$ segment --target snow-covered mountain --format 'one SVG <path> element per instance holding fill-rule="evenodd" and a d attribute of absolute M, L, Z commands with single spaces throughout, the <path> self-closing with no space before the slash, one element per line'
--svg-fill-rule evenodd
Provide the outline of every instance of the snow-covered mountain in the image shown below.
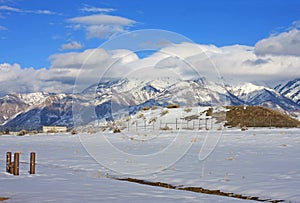
<path fill-rule="evenodd" d="M 251 83 L 243 83 L 245 84 L 235 86 L 230 88 L 228 88 L 230 92 L 244 102 L 245 105 L 253 106 L 257 106 L 257 105 L 266 107 L 282 111 L 295 111 L 299 109 L 299 104 L 298 106 L 295 102 L 281 94 L 274 89 L 269 88 L 264 86 L 258 86 Z"/>
<path fill-rule="evenodd" d="M 274 89 L 268 88 L 264 86 L 259 86 L 249 83 L 234 86 L 215 83 L 202 78 L 195 80 L 179 80 L 171 78 L 161 78 L 156 80 L 119 79 L 103 81 L 96 85 L 89 87 L 81 93 L 75 94 L 57 94 L 41 92 L 26 94 L 11 94 L 0 98 L 0 125 L 4 128 L 8 128 L 13 131 L 17 131 L 23 129 L 39 129 L 43 125 L 65 125 L 70 127 L 74 124 L 72 107 L 79 111 L 84 111 L 88 113 L 82 118 L 78 118 L 74 115 L 82 124 L 90 122 L 97 119 L 113 120 L 117 114 L 126 111 L 129 113 L 134 113 L 143 107 L 159 106 L 164 107 L 170 104 L 176 104 L 182 106 L 214 106 L 259 105 L 287 112 L 292 111 L 296 111 L 300 109 L 299 94 L 300 79 L 294 80 L 278 86 Z"/>
<path fill-rule="evenodd" d="M 279 92 L 282 95 L 292 100 L 298 104 L 299 106 L 300 104 L 300 78 L 298 78 L 293 80 L 285 82 L 285 83 L 277 85 L 275 88 L 275 90 Z"/>

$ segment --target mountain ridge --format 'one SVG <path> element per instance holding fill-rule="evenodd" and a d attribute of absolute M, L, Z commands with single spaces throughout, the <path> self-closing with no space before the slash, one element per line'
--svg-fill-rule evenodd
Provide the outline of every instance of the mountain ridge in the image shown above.
<path fill-rule="evenodd" d="M 39 129 L 43 125 L 65 125 L 71 128 L 74 124 L 73 112 L 74 104 L 90 113 L 83 119 L 82 124 L 90 122 L 97 119 L 112 120 L 120 111 L 127 111 L 131 114 L 136 112 L 143 107 L 159 106 L 165 107 L 169 104 L 177 104 L 181 106 L 238 106 L 242 105 L 251 106 L 262 106 L 274 109 L 283 112 L 297 112 L 300 108 L 300 79 L 295 79 L 285 83 L 277 85 L 274 89 L 249 83 L 237 85 L 224 85 L 208 81 L 204 78 L 200 78 L 196 80 L 156 79 L 150 81 L 124 78 L 111 81 L 101 82 L 86 89 L 82 93 L 58 94 L 42 92 L 23 94 L 10 94 L 0 98 L 0 122 L 1 128 L 9 128 L 16 131 L 23 129 Z"/>

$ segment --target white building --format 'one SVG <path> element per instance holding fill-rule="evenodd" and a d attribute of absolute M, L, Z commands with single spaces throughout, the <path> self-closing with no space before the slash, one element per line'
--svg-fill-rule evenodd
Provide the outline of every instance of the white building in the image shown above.
<path fill-rule="evenodd" d="M 42 132 L 45 133 L 56 133 L 63 132 L 67 132 L 67 127 L 65 126 L 42 126 Z"/>

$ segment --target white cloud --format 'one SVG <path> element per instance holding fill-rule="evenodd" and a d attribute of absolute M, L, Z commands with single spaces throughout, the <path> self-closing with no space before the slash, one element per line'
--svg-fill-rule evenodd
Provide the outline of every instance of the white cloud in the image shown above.
<path fill-rule="evenodd" d="M 31 12 L 37 14 L 54 15 L 58 13 L 48 10 L 35 10 Z"/>
<path fill-rule="evenodd" d="M 128 26 L 134 23 L 135 22 L 131 20 L 123 17 L 109 15 L 97 14 L 99 15 L 94 15 L 78 17 L 72 18 L 68 20 L 69 22 L 85 24 L 92 25 L 101 25 L 105 24 L 108 25 L 112 25 L 116 24 L 117 25 Z"/>
<path fill-rule="evenodd" d="M 87 50 L 77 53 L 79 52 L 72 52 L 59 54 L 55 54 L 51 56 L 50 55 L 51 65 L 52 63 L 51 68 L 56 69 L 80 69 L 83 65 L 86 69 L 88 67 L 97 66 L 101 65 L 101 63 L 105 62 L 106 59 L 110 58 L 110 56 L 108 52 L 103 49 L 87 49 Z"/>
<path fill-rule="evenodd" d="M 42 91 L 53 92 L 73 92 L 74 85 L 77 77 L 80 76 L 80 83 L 77 83 L 77 88 L 82 88 L 81 90 L 93 84 L 97 83 L 105 72 L 111 68 L 109 67 L 117 61 L 124 64 L 137 60 L 137 56 L 129 50 L 121 50 L 107 51 L 103 49 L 88 49 L 82 52 L 73 52 L 57 54 L 50 56 L 51 66 L 49 69 L 41 68 L 43 69 L 26 68 L 22 67 L 18 64 L 12 64 L 4 63 L 0 64 L 0 95 L 4 95 L 10 93 L 18 93 Z M 120 75 L 126 73 L 127 69 L 120 70 L 116 69 L 112 69 L 109 76 L 114 77 L 120 77 Z"/>
<path fill-rule="evenodd" d="M 62 44 L 61 47 L 62 50 L 67 50 L 78 49 L 82 49 L 83 47 L 84 46 L 80 43 L 76 41 L 72 41 L 72 42 L 66 44 Z"/>
<path fill-rule="evenodd" d="M 77 17 L 69 19 L 68 18 L 68 22 L 73 23 L 75 24 L 74 29 L 82 28 L 82 27 L 86 29 L 88 38 L 107 38 L 115 34 L 124 32 L 129 27 L 134 25 L 135 21 L 123 17 L 117 16 L 98 14 L 99 15 L 94 15 Z"/>
<path fill-rule="evenodd" d="M 267 54 L 261 55 L 257 54 L 257 47 L 249 46 L 236 45 L 221 47 L 217 47 L 213 45 L 204 45 L 187 43 L 175 44 L 168 43 L 163 49 L 147 57 L 138 58 L 137 54 L 128 50 L 114 50 L 108 51 L 100 48 L 94 49 L 89 49 L 79 52 L 72 52 L 50 55 L 51 67 L 47 69 L 22 68 L 17 64 L 0 64 L 0 94 L 12 92 L 19 92 L 46 91 L 55 92 L 59 91 L 66 92 L 71 92 L 77 77 L 77 88 L 82 91 L 84 88 L 96 83 L 103 77 L 127 77 L 148 78 L 153 77 L 176 76 L 183 79 L 189 79 L 197 77 L 206 77 L 210 79 L 217 79 L 222 76 L 228 81 L 235 80 L 236 82 L 275 81 L 295 78 L 300 76 L 300 57 L 294 49 L 293 54 Z M 293 33 L 284 37 L 287 42 L 294 38 Z M 272 39 L 267 37 L 266 41 Z"/>
<path fill-rule="evenodd" d="M 296 29 L 293 29 L 286 32 L 281 33 L 278 35 L 267 38 L 260 41 L 255 45 L 255 53 L 259 55 L 285 55 L 300 56 L 300 30 Z M 298 23 L 295 24 L 299 24 L 299 21 Z"/>
<path fill-rule="evenodd" d="M 86 5 L 84 5 L 86 6 L 81 9 L 80 10 L 84 12 L 101 12 L 99 13 L 104 12 L 106 13 L 116 11 L 116 9 L 110 8 L 102 8 Z"/>
<path fill-rule="evenodd" d="M 23 68 L 18 64 L 10 64 L 4 63 L 0 65 L 0 76 L 1 74 L 0 83 L 0 95 L 4 95 L 10 93 L 21 93 L 42 91 L 53 92 L 71 92 L 73 87 L 74 81 L 74 76 L 75 74 L 70 71 L 53 70 L 41 69 L 37 70 L 31 67 L 29 68 Z"/>
<path fill-rule="evenodd" d="M 0 3 L 12 3 L 17 0 L 0 0 Z"/>
<path fill-rule="evenodd" d="M 86 27 L 87 33 L 87 37 L 90 38 L 107 38 L 117 33 L 121 33 L 125 31 L 122 26 L 116 25 L 94 25 Z"/>
<path fill-rule="evenodd" d="M 300 27 L 300 20 L 296 21 L 295 20 L 292 24 L 292 28 L 291 26 L 290 30 L 293 29 L 299 29 Z"/>
<path fill-rule="evenodd" d="M 28 10 L 12 7 L 4 5 L 2 5 L 1 7 L 0 5 L 0 10 L 5 11 L 11 12 L 24 13 L 42 14 L 47 15 L 54 15 L 58 13 L 48 10 Z"/>
<path fill-rule="evenodd" d="M 21 9 L 8 6 L 4 5 L 2 6 L 0 6 L 0 10 L 6 11 L 19 12 L 23 12 Z"/>
<path fill-rule="evenodd" d="M 7 30 L 7 28 L 3 26 L 0 25 L 0 31 L 3 30 L 1 31 L 6 30 Z"/>

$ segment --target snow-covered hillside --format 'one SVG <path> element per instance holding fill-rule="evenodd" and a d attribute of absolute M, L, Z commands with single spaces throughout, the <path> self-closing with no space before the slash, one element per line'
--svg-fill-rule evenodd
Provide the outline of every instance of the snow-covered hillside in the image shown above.
<path fill-rule="evenodd" d="M 223 130 L 226 120 L 226 113 L 227 109 L 223 107 L 196 107 L 174 108 L 163 108 L 159 107 L 153 108 L 146 107 L 134 114 L 130 114 L 126 111 L 120 112 L 111 120 L 107 121 L 104 119 L 100 119 L 83 126 L 79 125 L 75 127 L 78 132 L 113 132 L 118 129 L 126 133 L 130 132 L 138 134 L 141 134 L 149 136 L 157 136 L 162 131 L 168 130 L 167 131 L 190 130 L 198 131 L 199 130 Z"/>

